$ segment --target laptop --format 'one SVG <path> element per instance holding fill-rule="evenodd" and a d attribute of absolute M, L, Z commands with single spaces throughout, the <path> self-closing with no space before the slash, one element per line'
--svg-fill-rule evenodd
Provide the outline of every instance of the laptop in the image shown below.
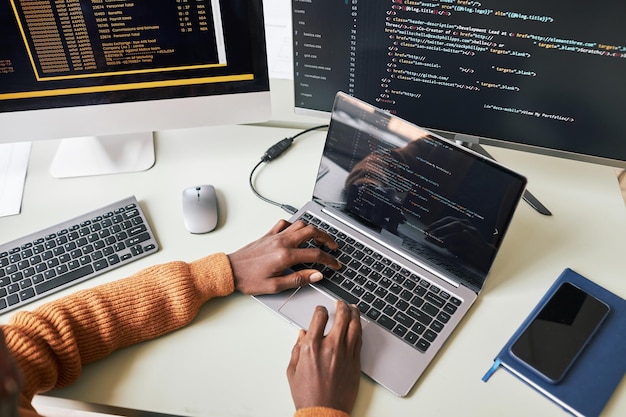
<path fill-rule="evenodd" d="M 341 246 L 333 254 L 343 264 L 340 272 L 318 265 L 301 266 L 320 268 L 325 277 L 322 281 L 294 290 L 254 297 L 297 327 L 307 329 L 316 305 L 325 305 L 332 317 L 325 331 L 330 329 L 337 298 L 359 306 L 363 331 L 362 372 L 398 396 L 407 395 L 476 299 L 481 290 L 526 186 L 525 177 L 481 155 L 339 91 L 336 96 L 312 199 L 289 220 L 301 219 L 329 233 Z"/>

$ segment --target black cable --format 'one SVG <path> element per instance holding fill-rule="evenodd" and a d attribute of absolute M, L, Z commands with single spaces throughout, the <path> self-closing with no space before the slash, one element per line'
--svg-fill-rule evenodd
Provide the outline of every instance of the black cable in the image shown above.
<path fill-rule="evenodd" d="M 269 148 L 261 157 L 260 161 L 255 165 L 250 174 L 249 181 L 250 188 L 257 197 L 266 202 L 280 207 L 291 214 L 297 212 L 296 208 L 290 205 L 277 202 L 267 198 L 260 194 L 256 189 L 254 185 L 253 178 L 255 172 L 262 164 L 271 162 L 284 153 L 293 143 L 295 139 L 303 135 L 312 131 L 328 127 L 328 125 L 320 125 L 306 129 L 291 137 L 284 138 Z"/>

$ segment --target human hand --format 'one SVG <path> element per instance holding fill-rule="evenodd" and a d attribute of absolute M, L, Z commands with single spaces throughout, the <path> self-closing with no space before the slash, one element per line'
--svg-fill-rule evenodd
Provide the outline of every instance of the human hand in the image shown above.
<path fill-rule="evenodd" d="M 0 416 L 5 417 L 18 417 L 17 403 L 22 381 L 21 376 L 13 359 L 6 346 L 3 332 L 0 329 Z"/>
<path fill-rule="evenodd" d="M 337 249 L 337 245 L 330 236 L 311 225 L 307 225 L 300 220 L 292 224 L 282 219 L 263 237 L 228 255 L 233 272 L 235 283 L 235 288 L 242 293 L 252 295 L 276 293 L 286 289 L 298 287 L 323 279 L 322 273 L 314 269 L 304 269 L 284 275 L 285 270 L 297 264 L 310 263 L 322 264 L 332 268 L 338 269 L 342 266 L 334 257 L 322 250 L 321 246 L 325 246 L 331 250 Z M 313 240 L 319 247 L 303 248 L 299 245 L 309 240 Z"/>
<path fill-rule="evenodd" d="M 293 349 L 287 370 L 287 374 L 292 396 L 296 409 L 311 407 L 327 407 L 343 411 L 349 414 L 353 408 L 358 394 L 360 379 L 360 354 L 362 342 L 362 332 L 358 309 L 341 301 L 337 301 L 335 318 L 330 332 L 324 337 L 324 330 L 329 317 L 326 308 L 320 305 L 316 308 L 308 331 L 301 330 L 297 341 Z"/>

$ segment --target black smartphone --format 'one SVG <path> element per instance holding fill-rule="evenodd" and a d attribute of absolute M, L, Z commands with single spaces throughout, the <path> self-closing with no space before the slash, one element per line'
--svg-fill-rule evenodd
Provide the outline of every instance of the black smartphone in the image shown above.
<path fill-rule="evenodd" d="M 607 304 L 570 283 L 565 282 L 556 291 L 544 306 L 521 333 L 510 349 L 512 354 L 545 379 L 552 383 L 557 383 L 561 380 L 608 314 L 610 309 Z"/>

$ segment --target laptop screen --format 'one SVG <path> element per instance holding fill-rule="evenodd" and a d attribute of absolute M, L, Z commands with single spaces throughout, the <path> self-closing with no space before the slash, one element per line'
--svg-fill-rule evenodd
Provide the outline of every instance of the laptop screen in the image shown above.
<path fill-rule="evenodd" d="M 423 129 L 340 92 L 336 98 L 314 192 L 314 199 L 323 205 L 337 210 L 353 219 L 384 243 L 420 258 L 432 268 L 444 271 L 463 281 L 465 285 L 478 292 L 482 286 L 526 185 L 524 177 L 494 162 Z"/>

